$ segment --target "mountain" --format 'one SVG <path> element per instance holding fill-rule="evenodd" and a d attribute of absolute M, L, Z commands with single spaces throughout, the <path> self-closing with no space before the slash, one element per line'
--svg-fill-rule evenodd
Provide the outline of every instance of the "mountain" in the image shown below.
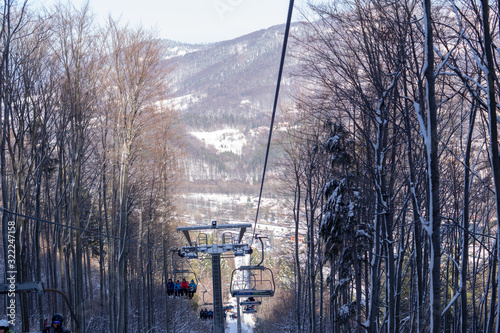
<path fill-rule="evenodd" d="M 280 25 L 251 33 L 232 40 L 209 44 L 194 45 L 165 40 L 165 45 L 168 51 L 168 65 L 174 68 L 172 75 L 172 96 L 171 103 L 178 112 L 187 132 L 187 156 L 185 168 L 190 187 L 199 191 L 210 185 L 219 185 L 224 181 L 226 190 L 231 191 L 231 187 L 237 187 L 241 190 L 247 189 L 259 183 L 262 172 L 282 49 L 285 26 Z M 288 100 L 291 81 L 287 74 L 297 63 L 288 56 L 285 62 L 287 70 L 282 79 L 280 95 L 280 102 Z"/>

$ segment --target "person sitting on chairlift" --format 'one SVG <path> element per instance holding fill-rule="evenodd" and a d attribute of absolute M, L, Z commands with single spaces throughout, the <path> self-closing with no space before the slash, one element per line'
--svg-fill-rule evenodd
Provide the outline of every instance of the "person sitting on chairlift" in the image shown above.
<path fill-rule="evenodd" d="M 174 294 L 174 287 L 175 285 L 173 281 L 171 280 L 173 279 L 169 279 L 168 283 L 167 284 L 167 295 L 169 296 L 173 296 Z"/>
<path fill-rule="evenodd" d="M 58 332 L 65 333 L 69 333 L 69 330 L 68 330 L 63 326 L 64 318 L 61 314 L 58 313 L 54 314 L 52 318 L 52 322 L 50 326 L 45 328 L 42 333 L 54 333 Z"/>
<path fill-rule="evenodd" d="M 197 286 L 193 279 L 192 279 L 188 286 L 188 295 L 191 300 L 193 296 L 195 292 L 196 293 Z"/>
<path fill-rule="evenodd" d="M 181 285 L 178 279 L 174 285 L 174 293 L 175 297 L 179 297 L 181 294 Z"/>
<path fill-rule="evenodd" d="M 205 309 L 202 309 L 200 312 L 200 317 L 202 320 L 206 320 L 207 318 L 208 311 L 205 307 Z"/>
<path fill-rule="evenodd" d="M 254 309 L 254 305 L 248 305 L 246 306 L 245 306 L 244 310 L 247 311 L 253 311 Z"/>
<path fill-rule="evenodd" d="M 186 281 L 184 277 L 183 279 L 180 286 L 181 290 L 181 295 L 186 296 L 188 295 L 189 285 L 187 281 Z"/>

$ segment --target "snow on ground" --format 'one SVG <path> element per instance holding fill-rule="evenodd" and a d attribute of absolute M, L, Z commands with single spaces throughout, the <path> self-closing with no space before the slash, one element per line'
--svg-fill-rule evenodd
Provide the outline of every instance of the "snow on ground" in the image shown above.
<path fill-rule="evenodd" d="M 170 99 L 168 101 L 175 109 L 179 111 L 183 111 L 187 110 L 189 105 L 197 103 L 199 100 L 207 96 L 207 94 L 202 94 L 196 95 L 192 94 L 188 94 Z"/>
<path fill-rule="evenodd" d="M 216 207 L 226 207 L 229 205 L 239 205 L 252 204 L 256 206 L 258 203 L 258 196 L 250 196 L 243 194 L 237 195 L 233 194 L 211 193 L 186 193 L 181 196 L 188 201 L 194 201 L 196 202 L 201 201 L 208 202 L 212 205 Z M 279 207 L 279 199 L 274 198 L 261 197 L 261 207 Z"/>
<path fill-rule="evenodd" d="M 228 327 L 228 331 L 226 332 L 233 333 L 237 333 L 237 319 L 232 319 L 228 317 L 227 319 L 226 319 Z M 242 333 L 252 333 L 253 331 L 253 327 L 245 322 L 245 316 L 247 316 L 245 313 L 242 318 L 243 318 L 242 323 Z"/>
<path fill-rule="evenodd" d="M 216 204 L 220 206 L 226 205 L 230 203 L 233 204 L 243 204 L 250 200 L 249 198 L 254 198 L 244 195 L 232 195 L 216 193 L 190 193 L 188 194 L 184 194 L 183 197 L 188 198 L 195 200 L 202 200 L 209 201 Z"/>
<path fill-rule="evenodd" d="M 246 145 L 247 141 L 244 134 L 237 129 L 225 129 L 211 132 L 188 132 L 206 144 L 204 145 L 210 145 L 215 147 L 218 153 L 231 152 L 237 155 L 242 155 L 242 148 Z"/>
<path fill-rule="evenodd" d="M 187 54 L 197 52 L 206 48 L 206 46 L 204 45 L 178 45 L 180 46 L 169 47 L 166 51 L 167 53 L 164 59 L 169 59 L 174 57 L 183 56 Z"/>
<path fill-rule="evenodd" d="M 170 48 L 169 51 L 172 54 L 168 56 L 164 59 L 168 59 L 175 56 L 185 56 L 183 55 L 187 54 L 187 50 L 179 48 L 177 45 L 176 47 Z"/>

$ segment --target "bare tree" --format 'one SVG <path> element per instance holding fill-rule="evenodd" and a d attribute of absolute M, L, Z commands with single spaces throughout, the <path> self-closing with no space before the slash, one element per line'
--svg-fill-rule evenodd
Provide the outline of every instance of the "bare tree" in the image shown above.
<path fill-rule="evenodd" d="M 71 186 L 69 199 L 71 208 L 69 214 L 73 226 L 80 229 L 84 227 L 81 208 L 83 199 L 82 194 L 83 162 L 88 152 L 90 138 L 89 121 L 94 115 L 96 97 L 99 59 L 98 41 L 97 34 L 93 29 L 92 19 L 87 2 L 81 9 L 77 10 L 71 5 L 57 6 L 56 25 L 57 39 L 58 43 L 55 52 L 61 64 L 62 76 L 63 83 L 61 89 L 61 112 L 68 114 L 70 128 L 68 153 L 71 159 L 70 164 L 69 182 Z M 72 245 L 74 239 L 75 248 L 71 247 L 75 269 L 74 274 L 74 305 L 79 325 L 76 325 L 76 332 L 85 332 L 84 309 L 83 256 L 82 233 L 77 231 L 70 237 Z"/>
<path fill-rule="evenodd" d="M 166 76 L 168 72 L 162 67 L 163 53 L 163 48 L 160 41 L 150 32 L 144 31 L 141 27 L 134 31 L 124 28 L 120 28 L 116 22 L 110 20 L 109 64 L 111 68 L 109 80 L 109 86 L 113 89 L 109 93 L 111 99 L 116 101 L 115 108 L 117 124 L 118 173 L 117 188 L 119 237 L 118 258 L 118 276 L 119 308 L 116 320 L 116 332 L 127 331 L 128 303 L 127 260 L 128 217 L 130 205 L 129 198 L 129 185 L 130 169 L 134 160 L 134 152 L 136 141 L 145 129 L 141 117 L 147 112 L 154 112 L 153 103 L 162 99 L 166 90 Z"/>

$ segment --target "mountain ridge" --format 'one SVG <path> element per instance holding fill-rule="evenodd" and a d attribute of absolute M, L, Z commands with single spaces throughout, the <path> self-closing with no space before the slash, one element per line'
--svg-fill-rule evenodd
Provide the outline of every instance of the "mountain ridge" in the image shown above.
<path fill-rule="evenodd" d="M 176 109 L 187 132 L 186 141 L 186 161 L 184 167 L 190 189 L 218 182 L 254 186 L 260 181 L 262 171 L 283 43 L 284 25 L 277 25 L 264 29 L 258 30 L 230 40 L 206 44 L 189 44 L 164 39 L 167 50 L 167 63 L 174 68 L 173 74 L 171 98 L 172 106 Z M 280 102 L 288 101 L 291 88 L 290 80 L 281 80 Z M 285 78 L 298 63 L 292 57 L 285 60 Z M 232 145 L 238 149 L 231 149 Z"/>

